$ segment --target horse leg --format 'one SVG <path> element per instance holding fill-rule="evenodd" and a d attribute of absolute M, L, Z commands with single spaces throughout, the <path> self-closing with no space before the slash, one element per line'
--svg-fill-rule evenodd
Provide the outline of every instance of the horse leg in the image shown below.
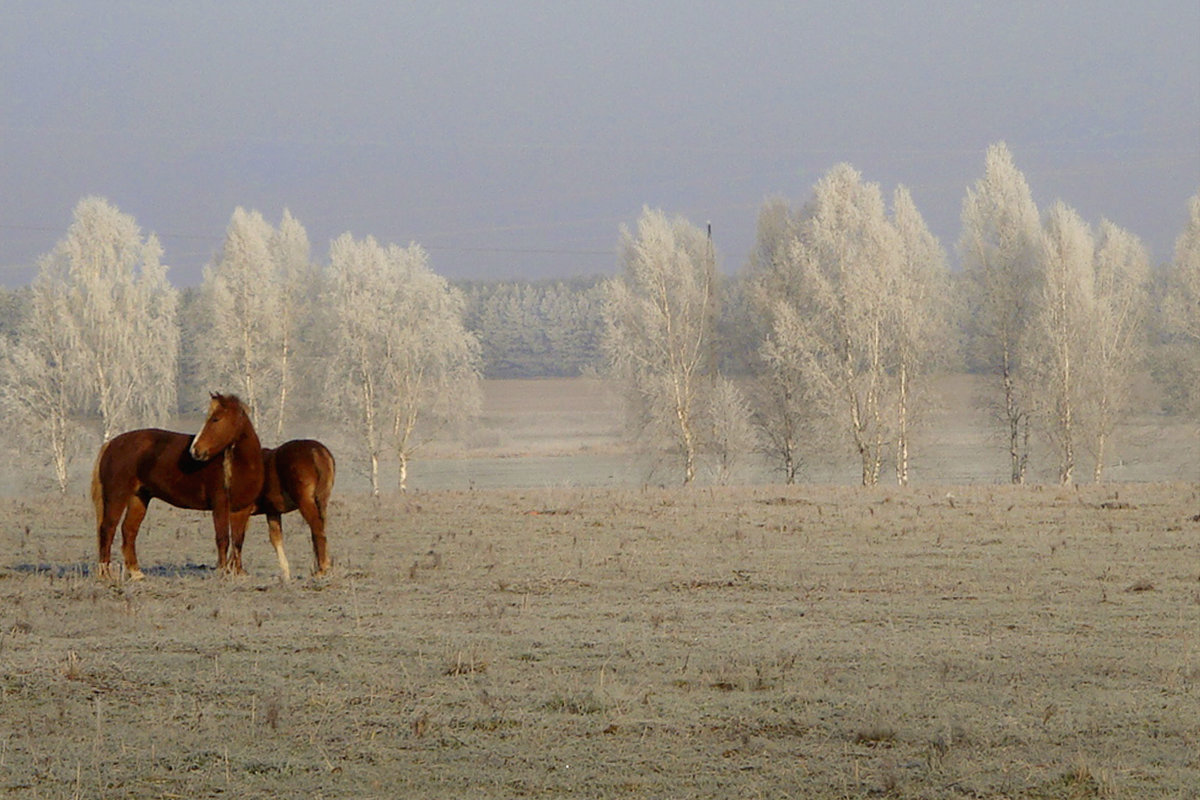
<path fill-rule="evenodd" d="M 229 549 L 230 529 L 230 515 L 227 499 L 223 498 L 213 504 L 213 520 L 217 553 L 217 570 L 224 572 L 228 571 L 227 553 Z"/>
<path fill-rule="evenodd" d="M 331 565 L 327 554 L 326 545 L 324 503 L 319 503 L 314 497 L 304 497 L 298 501 L 298 508 L 310 528 L 315 562 L 315 574 L 319 576 L 323 575 L 329 570 Z"/>
<path fill-rule="evenodd" d="M 121 526 L 122 536 L 122 550 L 125 564 L 130 580 L 140 580 L 145 577 L 139 567 L 136 551 L 135 544 L 139 529 L 147 511 L 148 500 L 135 493 L 129 500 L 124 520 Z"/>
<path fill-rule="evenodd" d="M 270 541 L 276 553 L 280 568 L 282 581 L 286 583 L 290 581 L 290 566 L 284 550 L 282 534 L 281 515 L 270 512 L 267 516 Z"/>
<path fill-rule="evenodd" d="M 231 540 L 229 550 L 229 559 L 227 563 L 229 571 L 233 574 L 244 575 L 246 573 L 242 565 L 242 550 L 246 531 L 253 506 L 249 506 L 243 510 L 230 514 L 230 534 Z"/>
<path fill-rule="evenodd" d="M 114 577 L 111 570 L 111 550 L 117 527 L 126 508 L 126 502 L 113 498 L 105 498 L 98 515 L 97 532 L 98 556 L 98 564 L 97 577 L 103 579 L 110 579 Z"/>

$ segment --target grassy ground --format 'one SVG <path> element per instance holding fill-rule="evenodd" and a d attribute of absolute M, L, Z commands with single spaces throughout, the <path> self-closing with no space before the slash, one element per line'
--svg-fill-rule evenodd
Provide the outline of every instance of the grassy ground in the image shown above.
<path fill-rule="evenodd" d="M 94 548 L 90 510 L 81 496 L 0 500 L 0 745 L 0 795 L 32 798 L 389 797 L 629 797 L 1196 798 L 1200 780 L 1200 501 L 1193 486 L 1167 483 L 1056 489 L 983 486 L 864 490 L 836 487 L 669 490 L 562 489 L 417 492 L 393 501 L 337 494 L 330 527 L 335 575 L 280 585 L 262 521 L 255 520 L 247 550 L 248 579 L 215 577 L 211 526 L 202 515 L 153 505 L 138 544 L 146 581 L 113 585 L 88 576 Z M 284 522 L 293 566 L 306 559 L 303 525 L 293 514 Z"/>

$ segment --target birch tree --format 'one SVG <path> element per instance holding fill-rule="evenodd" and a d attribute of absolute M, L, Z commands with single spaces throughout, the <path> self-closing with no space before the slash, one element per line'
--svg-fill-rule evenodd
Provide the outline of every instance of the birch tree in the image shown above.
<path fill-rule="evenodd" d="M 75 333 L 75 363 L 80 373 L 83 410 L 98 412 L 105 442 L 128 425 L 161 423 L 175 406 L 179 336 L 176 318 L 177 292 L 166 280 L 167 269 L 160 261 L 162 250 L 153 234 L 144 239 L 135 221 L 102 198 L 88 197 L 78 203 L 66 237 L 39 264 L 39 276 L 44 292 L 61 292 L 65 301 L 55 307 Z"/>
<path fill-rule="evenodd" d="M 1144 246 L 1136 236 L 1106 220 L 1101 223 L 1096 253 L 1094 286 L 1095 304 L 1094 332 L 1088 343 L 1087 368 L 1089 388 L 1084 409 L 1088 416 L 1088 446 L 1094 459 L 1093 479 L 1098 482 L 1102 479 L 1111 439 L 1119 419 L 1129 406 L 1132 390 L 1144 352 L 1144 323 L 1148 308 L 1149 256 Z"/>
<path fill-rule="evenodd" d="M 275 435 L 277 440 L 282 440 L 292 397 L 292 391 L 299 377 L 297 359 L 301 352 L 302 338 L 307 322 L 311 317 L 318 285 L 318 273 L 311 259 L 310 243 L 304 227 L 285 209 L 279 226 L 271 238 L 269 247 L 276 280 L 279 282 L 278 337 L 276 343 L 277 387 L 274 400 L 276 424 Z"/>
<path fill-rule="evenodd" d="M 712 373 L 712 346 L 716 298 L 716 273 L 712 245 L 705 233 L 680 217 L 670 218 L 661 211 L 646 208 L 639 219 L 635 233 L 622 227 L 620 249 L 623 273 L 607 283 L 603 348 L 611 371 L 626 387 L 627 411 L 635 429 L 653 441 L 665 440 L 678 458 L 684 484 L 692 483 L 696 475 L 697 455 L 701 447 L 704 398 Z"/>
<path fill-rule="evenodd" d="M 1051 209 L 1047 218 L 1043 247 L 1044 274 L 1040 299 L 1032 324 L 1033 371 L 1047 410 L 1046 431 L 1057 452 L 1059 480 L 1064 486 L 1073 483 L 1082 409 L 1088 384 L 1085 352 L 1094 334 L 1095 305 L 1093 264 L 1095 245 L 1090 229 L 1074 210 L 1059 201 Z"/>
<path fill-rule="evenodd" d="M 1167 315 L 1171 330 L 1194 343 L 1200 343 L 1200 193 L 1196 193 L 1188 202 L 1189 217 L 1184 229 L 1176 240 L 1174 258 L 1171 268 L 1171 282 L 1166 303 Z"/>
<path fill-rule="evenodd" d="M 481 407 L 479 342 L 463 326 L 465 297 L 429 268 L 426 252 L 410 246 L 407 258 L 398 258 L 400 288 L 395 297 L 395 316 L 390 333 L 396 340 L 384 372 L 387 387 L 395 393 L 391 416 L 391 437 L 398 464 L 398 484 L 401 491 L 406 490 L 410 461 L 421 448 L 449 426 L 461 420 L 476 417 Z"/>
<path fill-rule="evenodd" d="M 998 398 L 995 405 L 998 418 L 1006 434 L 1011 480 L 1014 484 L 1025 482 L 1029 455 L 1029 432 L 1033 410 L 1026 383 L 1025 351 L 1029 321 L 1040 290 L 1037 267 L 1041 244 L 1041 228 L 1039 214 L 1024 176 L 1017 170 L 1007 146 L 1000 142 L 987 150 L 984 176 L 967 192 L 962 211 L 962 233 L 958 247 L 969 288 L 967 299 L 971 358 L 996 381 Z"/>
<path fill-rule="evenodd" d="M 405 490 L 411 456 L 421 444 L 452 421 L 478 412 L 478 343 L 462 324 L 463 300 L 460 293 L 430 271 L 424 250 L 415 244 L 405 248 L 379 245 L 372 237 L 359 241 L 346 233 L 332 243 L 324 307 L 329 317 L 329 366 L 326 389 L 341 418 L 358 439 L 367 457 L 372 493 L 380 494 L 379 464 L 389 446 L 395 449 L 400 468 L 399 489 Z"/>
<path fill-rule="evenodd" d="M 78 333 L 69 312 L 66 292 L 45 274 L 39 274 L 32 284 L 29 313 L 20 326 L 17 340 L 0 343 L 0 402 L 7 435 L 18 444 L 19 451 L 33 456 L 50 467 L 59 492 L 66 492 L 71 464 L 81 451 L 85 430 L 78 419 L 87 374 L 78 358 Z"/>
<path fill-rule="evenodd" d="M 202 332 L 195 344 L 202 374 L 212 386 L 225 388 L 239 395 L 251 413 L 252 421 L 256 428 L 263 427 L 268 406 L 272 414 L 276 412 L 273 389 L 281 382 L 280 356 L 284 325 L 282 314 L 281 282 L 275 268 L 271 249 L 276 233 L 259 212 L 236 207 L 231 217 L 220 254 L 214 263 L 205 268 L 201 288 L 203 312 Z"/>
<path fill-rule="evenodd" d="M 805 351 L 799 348 L 786 346 L 774 329 L 776 310 L 802 302 L 789 251 L 793 240 L 798 234 L 798 218 L 784 199 L 773 198 L 764 202 L 758 217 L 755 243 L 746 270 L 746 292 L 751 313 L 745 321 L 756 341 L 756 387 L 753 412 L 769 456 L 777 461 L 787 484 L 794 484 L 803 462 L 803 445 L 814 438 L 817 431 L 814 411 L 816 404 L 807 381 Z"/>
<path fill-rule="evenodd" d="M 893 364 L 895 389 L 895 453 L 897 482 L 902 486 L 908 484 L 910 438 L 913 418 L 914 399 L 919 397 L 923 378 L 933 364 L 936 354 L 945 351 L 947 338 L 945 307 L 948 296 L 948 275 L 944 250 L 927 227 L 907 189 L 899 186 L 894 195 L 893 220 L 898 236 L 895 282 L 889 291 L 892 301 L 890 305 L 894 318 L 890 337 L 894 348 Z"/>
<path fill-rule="evenodd" d="M 803 364 L 808 384 L 830 417 L 839 421 L 860 461 L 862 485 L 877 484 L 887 443 L 891 440 L 891 421 L 888 416 L 890 326 L 896 317 L 891 307 L 899 245 L 897 234 L 887 217 L 878 185 L 864 183 L 859 173 L 848 164 L 839 164 L 815 185 L 813 201 L 788 252 L 802 300 L 793 304 L 778 303 L 774 317 L 774 346 L 795 353 L 793 357 Z"/>
<path fill-rule="evenodd" d="M 1196 401 L 1195 385 L 1200 374 L 1200 363 L 1196 355 L 1200 341 L 1200 191 L 1188 201 L 1188 219 L 1175 244 L 1174 258 L 1169 269 L 1167 292 L 1163 302 L 1166 332 L 1172 347 L 1180 352 L 1164 383 L 1188 401 L 1194 411 Z"/>
<path fill-rule="evenodd" d="M 386 424 L 386 391 L 383 386 L 382 368 L 390 356 L 387 332 L 390 323 L 385 310 L 385 301 L 392 294 L 389 253 L 372 239 L 357 241 L 347 233 L 331 243 L 327 291 L 322 307 L 329 318 L 327 395 L 338 411 L 340 420 L 355 434 L 368 460 L 372 494 L 379 496 L 379 462 L 383 453 Z"/>
<path fill-rule="evenodd" d="M 709 436 L 712 451 L 716 458 L 717 481 L 723 485 L 729 482 L 737 465 L 748 455 L 758 450 L 758 439 L 749 403 L 744 394 L 733 381 L 722 376 L 716 376 L 708 400 L 707 416 L 711 429 Z"/>
<path fill-rule="evenodd" d="M 757 382 L 758 390 L 754 416 L 765 438 L 769 454 L 778 459 L 786 484 L 795 484 L 804 459 L 803 443 L 816 438 L 815 405 L 809 388 L 806 351 L 792 344 L 798 344 L 783 326 L 790 323 L 789 319 L 777 321 L 777 326 L 765 336 L 758 350 L 758 357 L 761 367 Z"/>

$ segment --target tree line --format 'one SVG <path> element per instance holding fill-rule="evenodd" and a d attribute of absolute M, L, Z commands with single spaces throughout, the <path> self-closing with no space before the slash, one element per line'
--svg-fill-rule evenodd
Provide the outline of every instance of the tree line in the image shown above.
<path fill-rule="evenodd" d="M 951 273 L 942 244 L 930 233 L 905 186 L 898 187 L 889 198 L 848 164 L 836 165 L 814 185 L 811 197 L 798 206 L 778 197 L 763 203 L 753 250 L 737 279 L 721 286 L 714 271 L 711 241 L 689 221 L 647 208 L 634 231 L 622 232 L 621 274 L 608 283 L 604 348 L 609 370 L 626 389 L 627 419 L 644 441 L 672 454 L 682 483 L 695 479 L 697 459 L 707 458 L 719 476 L 727 474 L 730 459 L 755 449 L 769 454 L 786 482 L 795 482 L 805 462 L 839 450 L 856 457 L 862 485 L 874 485 L 888 472 L 900 486 L 908 482 L 913 428 L 927 402 L 930 376 L 962 368 L 987 378 L 989 394 L 981 399 L 1003 434 L 1012 483 L 1025 483 L 1034 442 L 1051 452 L 1061 484 L 1073 484 L 1084 466 L 1098 482 L 1110 458 L 1113 432 L 1129 410 L 1134 386 L 1153 374 L 1174 403 L 1192 409 L 1200 331 L 1200 193 L 1189 202 L 1189 218 L 1169 268 L 1154 272 L 1140 239 L 1106 219 L 1093 227 L 1062 200 L 1041 212 L 1005 144 L 989 147 L 982 177 L 966 191 L 957 247 L 962 269 Z"/>
<path fill-rule="evenodd" d="M 888 194 L 845 163 L 831 168 L 802 203 L 771 197 L 760 208 L 755 245 L 736 275 L 720 274 L 710 232 L 660 210 L 645 208 L 635 226 L 618 231 L 617 275 L 561 281 L 450 282 L 433 272 L 426 251 L 343 235 L 331 243 L 326 264 L 314 261 L 304 227 L 286 211 L 276 226 L 255 211 L 237 208 L 199 287 L 180 292 L 168 282 L 157 239 L 101 197 L 81 200 L 65 237 L 42 259 L 31 286 L 1 295 L 0 404 L 6 438 L 44 461 L 62 489 L 73 461 L 122 429 L 163 424 L 170 415 L 199 408 L 210 387 L 239 393 L 267 438 L 279 440 L 299 415 L 317 414 L 349 432 L 377 494 L 380 459 L 394 457 L 403 489 L 411 459 L 426 443 L 478 413 L 481 378 L 603 374 L 620 387 L 629 436 L 647 450 L 670 460 L 684 484 L 695 480 L 702 466 L 723 480 L 747 454 L 766 454 L 787 483 L 802 479 L 805 464 L 834 450 L 854 456 L 864 486 L 890 477 L 907 484 L 913 439 L 935 374 L 964 370 L 987 378 L 986 405 L 1002 435 L 1012 482 L 1026 481 L 1034 443 L 1053 453 L 1060 482 L 1072 483 L 1084 469 L 1100 481 L 1135 383 L 1153 375 L 1174 407 L 1192 409 L 1200 331 L 1200 194 L 1194 197 L 1171 264 L 1155 271 L 1140 240 L 1106 219 L 1092 226 L 1061 200 L 1041 211 L 1005 144 L 989 147 L 982 176 L 965 192 L 956 272 L 904 186 Z"/>
<path fill-rule="evenodd" d="M 71 463 L 123 429 L 164 424 L 171 415 L 201 406 L 209 386 L 238 394 L 250 410 L 254 426 L 278 441 L 292 419 L 304 413 L 337 422 L 353 438 L 368 467 L 372 490 L 379 494 L 379 460 L 388 452 L 400 463 L 400 488 L 404 488 L 410 458 L 447 426 L 476 412 L 480 399 L 478 339 L 463 327 L 464 294 L 430 269 L 427 253 L 417 245 L 401 247 L 345 234 L 332 242 L 327 265 L 313 262 L 305 229 L 286 211 L 277 227 L 257 212 L 238 208 L 231 217 L 220 252 L 205 270 L 201 286 L 181 301 L 181 293 L 168 282 L 155 236 L 143 236 L 135 221 L 102 198 L 89 197 L 78 203 L 66 236 L 39 261 L 37 277 L 20 298 L 22 307 L 0 349 L 0 399 L 5 435 L 18 451 L 43 459 L 61 490 L 66 489 Z"/>

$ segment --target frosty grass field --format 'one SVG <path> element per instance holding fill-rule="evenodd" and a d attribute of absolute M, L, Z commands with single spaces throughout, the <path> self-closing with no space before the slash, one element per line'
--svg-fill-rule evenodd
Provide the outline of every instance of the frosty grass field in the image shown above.
<path fill-rule="evenodd" d="M 211 526 L 206 516 L 153 504 L 138 542 L 147 581 L 114 585 L 93 579 L 94 521 L 81 485 L 65 499 L 31 492 L 0 499 L 0 528 L 6 541 L 0 583 L 0 796 L 35 798 L 748 797 L 1075 798 L 1200 797 L 1200 495 L 1188 462 L 1190 428 L 1165 436 L 1177 449 L 1161 452 L 1162 420 L 1143 420 L 1123 482 L 1072 488 L 1006 486 L 976 472 L 995 461 L 944 420 L 943 433 L 963 440 L 927 458 L 963 480 L 867 490 L 841 485 L 661 488 L 629 475 L 602 407 L 557 413 L 552 394 L 596 396 L 580 383 L 525 385 L 494 386 L 472 459 L 487 480 L 463 480 L 463 458 L 429 462 L 444 483 L 372 501 L 349 463 L 342 464 L 329 527 L 334 574 L 281 585 L 261 518 L 251 524 L 244 579 L 215 576 Z M 295 574 L 311 557 L 301 519 L 288 515 L 284 535 Z M 595 459 L 600 488 L 573 485 L 566 466 Z M 502 485 L 505 460 L 525 485 Z"/>

